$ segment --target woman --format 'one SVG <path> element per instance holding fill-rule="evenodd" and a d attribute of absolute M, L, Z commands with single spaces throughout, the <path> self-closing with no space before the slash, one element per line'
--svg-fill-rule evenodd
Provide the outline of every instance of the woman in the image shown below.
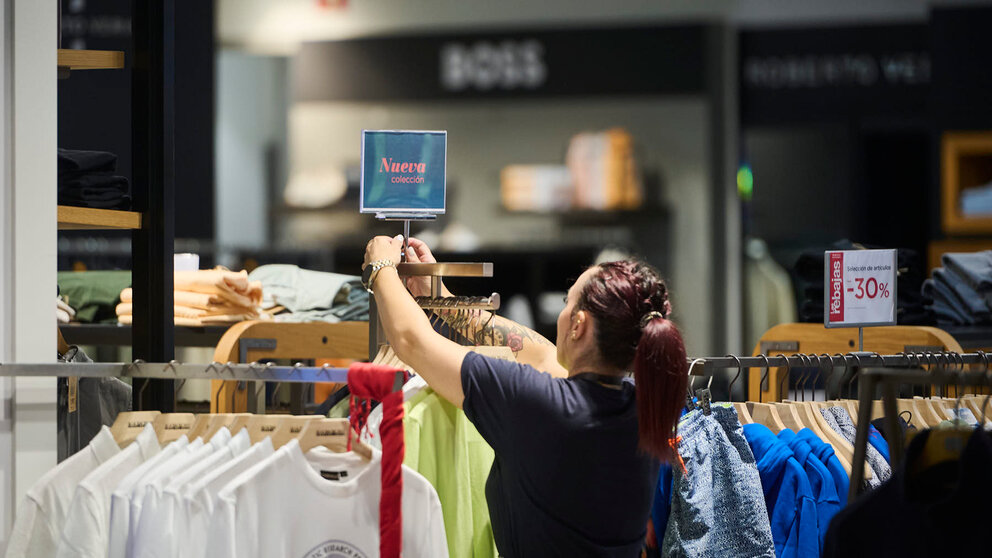
<path fill-rule="evenodd" d="M 634 557 L 643 542 L 660 460 L 672 459 L 674 430 L 686 394 L 687 370 L 685 349 L 678 328 L 667 318 L 671 311 L 666 286 L 652 267 L 632 260 L 591 266 L 570 288 L 557 323 L 557 343 L 553 345 L 538 334 L 500 317 L 480 337 L 500 336 L 516 353 L 517 363 L 487 358 L 436 333 L 411 295 L 428 294 L 425 279 L 401 281 L 393 263 L 400 261 L 402 238 L 376 237 L 368 243 L 365 258 L 367 283 L 374 296 L 385 332 L 398 357 L 415 369 L 439 395 L 462 409 L 496 453 L 486 490 L 495 540 L 502 556 Z M 435 261 L 427 246 L 411 238 L 407 261 Z M 632 369 L 637 387 L 622 379 Z"/>

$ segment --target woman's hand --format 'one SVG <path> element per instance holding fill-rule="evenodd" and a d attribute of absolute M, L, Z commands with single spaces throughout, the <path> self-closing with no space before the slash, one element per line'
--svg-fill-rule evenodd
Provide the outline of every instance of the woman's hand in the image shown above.
<path fill-rule="evenodd" d="M 436 263 L 437 261 L 430 249 L 424 242 L 411 236 L 408 240 L 408 244 L 406 256 L 406 261 L 412 263 Z M 410 277 L 405 280 L 407 288 L 414 297 L 431 295 L 431 277 Z M 442 285 L 442 294 L 445 290 Z M 451 296 L 449 293 L 444 296 Z"/>
<path fill-rule="evenodd" d="M 383 260 L 388 260 L 395 264 L 400 264 L 400 255 L 402 251 L 402 234 L 395 237 L 377 236 L 370 240 L 366 247 L 365 258 L 362 268 L 363 270 L 372 262 Z"/>

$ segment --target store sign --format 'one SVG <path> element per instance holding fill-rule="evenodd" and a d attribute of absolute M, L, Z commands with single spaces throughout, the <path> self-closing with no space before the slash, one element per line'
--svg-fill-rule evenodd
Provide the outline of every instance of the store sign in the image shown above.
<path fill-rule="evenodd" d="M 379 213 L 388 216 L 435 215 L 445 213 L 446 149 L 446 131 L 367 130 L 363 130 L 361 164 L 360 201 L 362 213 Z"/>
<path fill-rule="evenodd" d="M 544 59 L 544 45 L 536 39 L 525 39 L 518 41 L 507 40 L 499 43 L 483 40 L 472 43 L 456 42 L 447 43 L 442 47 L 440 57 L 442 86 L 449 91 L 460 91 L 470 88 L 482 91 L 495 89 L 535 89 L 543 85 L 547 76 L 547 69 Z"/>
<path fill-rule="evenodd" d="M 896 319 L 897 250 L 855 250 L 851 251 L 825 251 L 824 327 L 849 327 L 895 325 Z"/>
<path fill-rule="evenodd" d="M 927 26 L 916 24 L 759 30 L 742 32 L 740 40 L 741 117 L 745 124 L 758 124 L 845 118 L 858 114 L 917 115 L 926 111 L 931 74 L 929 35 Z"/>
<path fill-rule="evenodd" d="M 326 101 L 347 100 L 366 101 L 618 95 L 700 94 L 705 91 L 707 59 L 706 36 L 710 29 L 704 25 L 684 25 L 595 29 L 525 30 L 360 39 L 304 43 L 294 59 L 293 90 L 296 101 Z"/>

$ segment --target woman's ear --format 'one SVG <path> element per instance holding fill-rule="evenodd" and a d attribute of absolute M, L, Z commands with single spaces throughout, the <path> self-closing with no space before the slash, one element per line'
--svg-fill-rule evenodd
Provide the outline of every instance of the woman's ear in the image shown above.
<path fill-rule="evenodd" d="M 572 340 L 577 340 L 583 338 L 590 329 L 589 314 L 584 310 L 578 310 L 573 317 L 571 325 L 570 336 Z"/>

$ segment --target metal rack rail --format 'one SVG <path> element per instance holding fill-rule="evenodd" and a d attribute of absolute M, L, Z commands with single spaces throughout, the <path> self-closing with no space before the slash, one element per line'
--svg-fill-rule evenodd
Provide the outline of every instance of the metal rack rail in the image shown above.
<path fill-rule="evenodd" d="M 129 363 L 0 363 L 0 377 L 19 376 L 41 376 L 118 377 L 167 379 L 198 379 L 297 382 L 342 382 L 346 380 L 347 368 L 305 366 L 301 363 L 291 366 L 257 363 L 221 363 L 195 364 L 174 362 L 154 363 L 140 361 Z M 830 355 L 800 354 L 768 356 L 747 356 L 699 357 L 687 359 L 692 365 L 691 373 L 698 374 L 717 369 L 820 366 L 821 367 L 896 368 L 931 366 L 942 368 L 981 364 L 988 370 L 992 365 L 992 354 L 978 351 L 974 353 L 913 353 L 893 355 L 882 355 L 870 353 L 854 353 Z"/>
<path fill-rule="evenodd" d="M 246 364 L 232 363 L 191 364 L 174 361 L 167 363 L 148 363 L 139 361 L 131 363 L 66 363 L 28 364 L 0 364 L 0 376 L 32 376 L 37 377 L 56 376 L 143 378 L 181 380 L 195 379 L 288 382 L 305 383 L 323 382 L 346 383 L 348 368 L 306 366 L 299 364 L 292 366 L 284 366 L 265 364 L 255 362 Z"/>

